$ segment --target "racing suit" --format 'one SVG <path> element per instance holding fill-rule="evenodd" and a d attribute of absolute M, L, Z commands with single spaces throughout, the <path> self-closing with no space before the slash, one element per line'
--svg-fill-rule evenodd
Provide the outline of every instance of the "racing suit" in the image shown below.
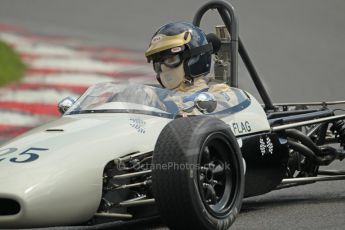
<path fill-rule="evenodd" d="M 196 107 L 190 112 L 182 112 L 182 110 L 188 106 L 193 103 L 194 99 L 198 94 L 198 93 L 205 92 L 211 93 L 215 98 L 217 102 L 217 106 L 215 112 L 220 111 L 235 105 L 239 103 L 236 95 L 232 89 L 228 85 L 224 83 L 214 83 L 210 81 L 211 77 L 209 75 L 203 76 L 194 79 L 193 85 L 189 85 L 183 82 L 176 90 L 176 94 L 170 98 L 174 101 L 174 102 L 179 108 L 182 115 L 198 115 L 202 114 Z M 182 94 L 183 96 L 179 95 Z"/>

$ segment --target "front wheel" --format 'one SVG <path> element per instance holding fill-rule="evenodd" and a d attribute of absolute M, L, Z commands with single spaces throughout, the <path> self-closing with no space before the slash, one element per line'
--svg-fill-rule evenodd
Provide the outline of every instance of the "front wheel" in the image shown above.
<path fill-rule="evenodd" d="M 162 131 L 157 141 L 153 155 L 153 191 L 155 199 L 163 219 L 171 229 L 192 229 L 209 230 L 213 229 L 224 230 L 229 228 L 234 221 L 241 207 L 244 190 L 244 169 L 242 156 L 236 139 L 228 125 L 219 119 L 203 116 L 198 116 L 194 117 L 180 118 L 169 123 Z"/>

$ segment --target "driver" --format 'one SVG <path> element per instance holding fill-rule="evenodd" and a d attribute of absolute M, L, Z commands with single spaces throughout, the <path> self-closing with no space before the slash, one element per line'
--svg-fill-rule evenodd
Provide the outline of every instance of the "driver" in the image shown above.
<path fill-rule="evenodd" d="M 209 81 L 214 77 L 210 74 L 211 62 L 211 56 L 213 52 L 212 44 L 208 42 L 205 33 L 199 28 L 188 22 L 179 22 L 163 25 L 153 36 L 151 42 L 145 53 L 148 62 L 152 61 L 157 80 L 163 87 L 177 92 L 188 93 L 190 96 L 178 99 L 173 97 L 174 102 L 182 109 L 185 103 L 189 101 L 193 101 L 197 94 L 203 92 L 209 92 L 216 98 L 218 105 L 226 103 L 225 107 L 229 107 L 232 104 L 236 104 L 236 96 L 229 86 L 225 83 L 219 84 L 213 84 Z M 201 114 L 195 108 L 190 114 Z"/>

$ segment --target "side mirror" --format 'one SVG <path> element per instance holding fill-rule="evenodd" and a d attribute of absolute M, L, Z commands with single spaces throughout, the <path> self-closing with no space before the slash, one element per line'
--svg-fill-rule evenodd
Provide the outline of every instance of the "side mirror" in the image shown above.
<path fill-rule="evenodd" d="M 58 108 L 59 112 L 63 115 L 75 102 L 75 100 L 74 99 L 70 97 L 67 97 L 65 98 L 58 103 Z"/>
<path fill-rule="evenodd" d="M 206 113 L 211 113 L 215 110 L 217 106 L 217 102 L 215 98 L 212 94 L 205 92 L 201 93 L 195 97 L 194 102 L 195 107 L 201 112 L 205 114 Z"/>

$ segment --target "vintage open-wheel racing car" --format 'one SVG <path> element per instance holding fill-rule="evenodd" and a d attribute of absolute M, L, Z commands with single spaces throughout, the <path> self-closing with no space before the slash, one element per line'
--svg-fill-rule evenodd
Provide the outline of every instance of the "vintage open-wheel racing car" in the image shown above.
<path fill-rule="evenodd" d="M 160 216 L 171 229 L 229 229 L 240 211 L 243 197 L 250 197 L 266 193 L 272 190 L 324 181 L 345 179 L 345 172 L 322 170 L 318 168 L 344 158 L 345 132 L 345 114 L 335 114 L 343 110 L 330 109 L 329 105 L 345 104 L 345 101 L 329 102 L 273 104 L 258 75 L 238 35 L 238 23 L 233 7 L 223 0 L 210 1 L 200 8 L 192 22 L 199 27 L 202 16 L 210 9 L 217 9 L 226 27 L 218 27 L 218 36 L 221 42 L 215 65 L 216 79 L 227 82 L 233 89 L 237 102 L 227 108 L 215 106 L 214 98 L 206 93 L 197 94 L 191 106 L 199 108 L 204 114 L 199 116 L 180 117 L 179 108 L 168 100 L 174 96 L 174 92 L 155 86 L 108 83 L 102 83 L 91 87 L 75 102 L 70 99 L 63 100 L 58 106 L 64 115 L 59 119 L 35 129 L 1 146 L 0 151 L 0 228 L 22 228 L 63 226 L 114 227 L 118 224 Z M 238 52 L 242 58 L 262 99 L 263 105 L 248 93 L 238 88 Z M 210 39 L 215 46 L 218 41 Z"/>

